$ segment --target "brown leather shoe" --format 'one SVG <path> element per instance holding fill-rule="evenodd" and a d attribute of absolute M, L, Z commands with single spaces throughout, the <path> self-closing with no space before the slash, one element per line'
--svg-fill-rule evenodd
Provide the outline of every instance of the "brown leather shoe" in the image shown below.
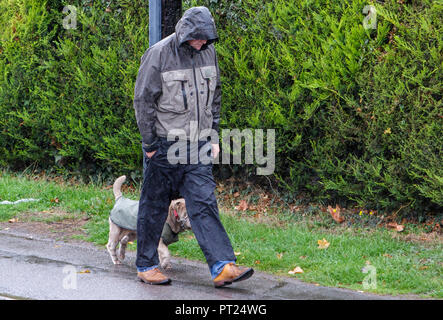
<path fill-rule="evenodd" d="M 213 281 L 216 288 L 222 287 L 230 284 L 234 282 L 245 280 L 249 278 L 253 275 L 254 271 L 252 268 L 239 267 L 233 263 L 229 263 L 225 265 L 222 271 Z"/>
<path fill-rule="evenodd" d="M 138 272 L 137 275 L 140 280 L 140 281 L 153 285 L 158 285 L 169 284 L 172 280 L 168 278 L 159 271 L 157 267 L 154 269 L 143 272 Z"/>

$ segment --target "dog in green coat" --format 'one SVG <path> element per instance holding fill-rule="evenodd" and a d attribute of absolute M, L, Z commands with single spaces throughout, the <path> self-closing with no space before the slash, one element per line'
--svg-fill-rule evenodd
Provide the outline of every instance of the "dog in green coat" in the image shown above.
<path fill-rule="evenodd" d="M 121 264 L 125 258 L 125 252 L 128 243 L 134 241 L 137 236 L 137 223 L 138 205 L 139 201 L 133 200 L 126 198 L 122 195 L 121 188 L 126 179 L 126 176 L 121 176 L 115 180 L 113 187 L 113 191 L 115 199 L 115 203 L 110 213 L 109 220 L 109 236 L 107 246 L 108 251 L 114 264 Z M 165 269 L 171 269 L 170 253 L 167 246 L 178 241 L 178 234 L 186 230 L 191 230 L 191 226 L 186 209 L 185 200 L 181 198 L 176 200 L 171 201 L 166 222 L 163 228 L 162 234 L 159 243 L 158 250 L 160 265 Z M 118 251 L 116 247 L 120 244 Z"/>

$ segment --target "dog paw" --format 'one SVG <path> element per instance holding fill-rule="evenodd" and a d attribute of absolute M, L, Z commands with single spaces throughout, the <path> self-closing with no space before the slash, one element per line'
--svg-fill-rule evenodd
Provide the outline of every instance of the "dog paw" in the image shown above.
<path fill-rule="evenodd" d="M 161 264 L 161 265 L 164 270 L 168 270 L 172 269 L 172 266 L 170 262 L 168 262 Z"/>
<path fill-rule="evenodd" d="M 117 255 L 118 260 L 123 261 L 125 258 L 125 252 L 121 251 L 119 251 Z"/>

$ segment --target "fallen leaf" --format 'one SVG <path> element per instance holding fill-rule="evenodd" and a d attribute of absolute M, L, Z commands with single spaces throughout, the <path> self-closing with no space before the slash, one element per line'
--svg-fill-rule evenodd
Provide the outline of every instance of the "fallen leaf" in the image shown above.
<path fill-rule="evenodd" d="M 257 260 L 253 263 L 258 264 L 262 263 L 259 261 L 261 260 Z"/>
<path fill-rule="evenodd" d="M 59 201 L 58 197 L 55 198 L 50 200 L 50 202 L 60 203 L 59 202 Z"/>
<path fill-rule="evenodd" d="M 400 232 L 404 230 L 404 226 L 402 225 L 400 225 L 395 222 L 390 222 L 392 223 L 388 223 L 387 226 L 389 228 L 394 229 L 398 232 Z"/>
<path fill-rule="evenodd" d="M 234 252 L 235 257 L 236 256 L 241 255 L 241 252 Z"/>
<path fill-rule="evenodd" d="M 328 206 L 328 210 L 332 217 L 334 221 L 336 221 L 338 223 L 343 223 L 345 219 L 340 215 L 341 208 L 340 208 L 337 204 L 335 209 L 334 209 L 330 206 Z"/>
<path fill-rule="evenodd" d="M 383 255 L 383 256 L 388 258 L 392 258 L 392 256 L 386 253 L 384 254 Z"/>
<path fill-rule="evenodd" d="M 91 273 L 90 270 L 86 269 L 82 271 L 77 272 L 80 274 L 87 274 Z"/>
<path fill-rule="evenodd" d="M 324 237 L 323 240 L 319 240 L 317 241 L 318 245 L 318 249 L 327 249 L 329 246 L 330 244 Z"/>
<path fill-rule="evenodd" d="M 420 270 L 425 270 L 429 268 L 428 266 L 423 266 L 418 269 Z"/>
<path fill-rule="evenodd" d="M 238 206 L 235 207 L 236 210 L 242 211 L 246 211 L 248 209 L 248 205 L 246 201 L 245 200 L 241 200 Z"/>
<path fill-rule="evenodd" d="M 301 274 L 305 272 L 298 266 L 296 267 L 292 270 L 287 273 L 289 274 Z"/>
<path fill-rule="evenodd" d="M 232 195 L 236 198 L 240 196 L 240 193 L 238 192 L 236 192 Z"/>
<path fill-rule="evenodd" d="M 282 259 L 283 253 L 277 253 L 276 255 L 278 259 Z"/>
<path fill-rule="evenodd" d="M 19 221 L 18 218 L 11 218 L 13 219 L 9 219 L 8 222 L 10 223 L 14 223 Z"/>

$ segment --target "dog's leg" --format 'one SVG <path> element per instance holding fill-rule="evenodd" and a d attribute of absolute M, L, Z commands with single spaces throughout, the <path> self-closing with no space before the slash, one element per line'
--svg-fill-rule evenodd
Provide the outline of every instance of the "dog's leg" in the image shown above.
<path fill-rule="evenodd" d="M 127 245 L 129 241 L 129 234 L 124 234 L 120 241 L 120 246 L 118 252 L 118 258 L 121 262 L 122 261 L 125 259 L 125 253 Z"/>
<path fill-rule="evenodd" d="M 108 242 L 106 246 L 109 253 L 114 264 L 121 264 L 121 263 L 117 257 L 116 252 L 116 248 L 119 242 L 120 228 L 112 222 L 110 218 L 109 219 L 109 227 L 110 225 L 109 237 Z"/>
<path fill-rule="evenodd" d="M 161 267 L 166 270 L 167 269 L 171 269 L 172 267 L 170 260 L 171 256 L 167 246 L 166 246 L 161 238 L 160 239 L 158 250 L 159 258 Z"/>
<path fill-rule="evenodd" d="M 129 229 L 125 235 L 124 234 L 120 242 L 120 246 L 118 251 L 118 255 L 117 255 L 119 260 L 122 261 L 125 259 L 125 253 L 127 246 L 128 242 L 134 241 L 136 237 L 136 232 L 134 231 L 129 231 Z"/>

